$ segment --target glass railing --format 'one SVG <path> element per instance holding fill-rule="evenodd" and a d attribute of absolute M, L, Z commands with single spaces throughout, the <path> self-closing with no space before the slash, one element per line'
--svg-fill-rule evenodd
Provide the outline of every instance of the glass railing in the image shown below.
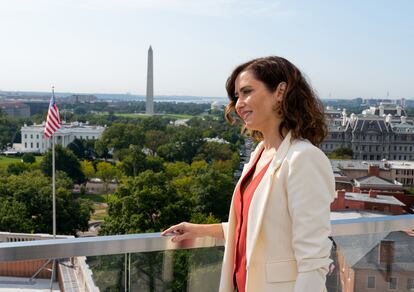
<path fill-rule="evenodd" d="M 201 238 L 180 243 L 172 243 L 168 237 L 162 237 L 159 233 L 139 234 L 49 240 L 41 240 L 26 242 L 12 242 L 0 244 L 0 262 L 45 259 L 69 259 L 86 255 L 86 262 L 92 272 L 93 281 L 97 288 L 83 291 L 171 291 L 206 292 L 218 290 L 222 256 L 223 256 L 223 242 L 212 238 Z M 329 292 L 338 291 L 414 291 L 414 233 L 410 230 L 414 229 L 414 215 L 401 215 L 384 217 L 336 220 L 332 220 L 332 239 L 334 243 L 331 255 L 333 260 L 326 284 Z"/>

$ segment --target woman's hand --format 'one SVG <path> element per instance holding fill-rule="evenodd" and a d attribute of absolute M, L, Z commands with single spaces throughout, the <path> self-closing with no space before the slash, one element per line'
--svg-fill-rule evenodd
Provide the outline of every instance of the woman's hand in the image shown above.
<path fill-rule="evenodd" d="M 209 236 L 221 238 L 224 238 L 224 236 L 221 224 L 195 224 L 186 222 L 182 222 L 178 224 L 173 226 L 172 226 L 161 233 L 162 237 L 163 236 L 171 234 L 173 235 L 172 240 L 174 242 L 179 242 L 183 240 L 189 239 L 193 239 L 197 237 Z"/>

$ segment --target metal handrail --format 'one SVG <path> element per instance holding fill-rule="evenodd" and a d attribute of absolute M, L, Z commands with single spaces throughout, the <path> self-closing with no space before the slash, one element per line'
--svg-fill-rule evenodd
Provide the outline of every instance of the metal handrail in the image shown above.
<path fill-rule="evenodd" d="M 199 248 L 204 248 L 218 246 L 223 246 L 224 241 L 208 237 L 187 240 L 177 243 L 173 243 L 168 236 L 164 237 L 159 233 L 146 233 L 142 234 L 119 235 L 78 238 L 47 240 L 38 240 L 26 242 L 16 242 L 0 243 L 0 261 L 11 261 L 58 258 L 67 258 L 79 256 L 91 256 L 160 251 Z M 332 230 L 331 236 L 344 236 L 405 230 L 414 228 L 414 215 L 400 215 L 398 216 L 389 216 L 381 217 L 335 220 L 331 220 Z"/>

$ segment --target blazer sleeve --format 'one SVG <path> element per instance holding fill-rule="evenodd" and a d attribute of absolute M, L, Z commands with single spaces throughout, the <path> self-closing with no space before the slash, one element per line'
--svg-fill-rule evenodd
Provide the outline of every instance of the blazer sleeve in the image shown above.
<path fill-rule="evenodd" d="M 222 225 L 224 237 L 224 241 L 226 242 L 227 241 L 228 233 L 228 222 L 223 222 L 221 223 Z"/>
<path fill-rule="evenodd" d="M 298 274 L 295 286 L 295 292 L 311 291 L 314 292 L 325 291 L 325 286 L 326 276 L 331 262 L 330 258 L 330 253 L 332 244 L 328 237 L 331 233 L 330 222 L 330 203 L 333 201 L 335 193 L 335 185 L 333 173 L 329 160 L 322 151 L 317 148 L 312 146 L 294 152 L 291 157 L 289 163 L 289 169 L 287 187 L 288 207 L 292 222 L 292 243 L 298 267 Z"/>

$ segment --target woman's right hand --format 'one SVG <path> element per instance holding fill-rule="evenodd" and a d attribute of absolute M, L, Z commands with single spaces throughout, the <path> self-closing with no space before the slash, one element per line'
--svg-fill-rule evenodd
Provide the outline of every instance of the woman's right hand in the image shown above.
<path fill-rule="evenodd" d="M 195 224 L 186 222 L 182 222 L 178 224 L 173 226 L 172 226 L 161 233 L 162 236 L 172 234 L 173 236 L 171 240 L 174 242 L 179 242 L 186 239 L 195 239 L 193 238 L 204 236 L 202 233 L 202 229 L 203 229 L 201 224 Z"/>
<path fill-rule="evenodd" d="M 210 236 L 217 238 L 224 238 L 223 227 L 222 229 L 222 224 L 197 224 L 185 222 L 178 223 L 180 224 L 172 226 L 161 233 L 162 236 L 169 235 L 169 234 L 173 235 L 172 240 L 174 242 L 179 242 L 183 240 L 189 239 L 193 239 L 197 237 Z"/>

